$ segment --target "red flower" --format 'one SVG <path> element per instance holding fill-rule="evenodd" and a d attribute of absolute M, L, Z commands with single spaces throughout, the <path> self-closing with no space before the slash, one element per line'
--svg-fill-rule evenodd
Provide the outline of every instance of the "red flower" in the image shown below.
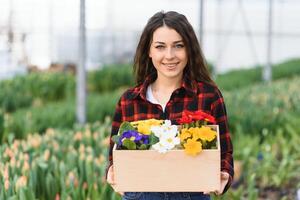
<path fill-rule="evenodd" d="M 216 122 L 215 118 L 211 115 L 207 113 L 200 110 L 199 110 L 195 112 L 193 117 L 195 117 L 192 119 L 197 120 L 204 120 L 209 122 L 213 124 L 216 124 Z"/>
<path fill-rule="evenodd" d="M 192 118 L 187 115 L 183 112 L 181 119 L 180 119 L 176 121 L 180 124 L 184 124 L 193 122 Z"/>
<path fill-rule="evenodd" d="M 180 119 L 176 121 L 180 124 L 190 123 L 196 121 L 205 121 L 209 122 L 213 124 L 216 124 L 216 122 L 215 118 L 211 115 L 200 110 L 194 112 L 188 111 L 183 111 L 181 119 Z"/>

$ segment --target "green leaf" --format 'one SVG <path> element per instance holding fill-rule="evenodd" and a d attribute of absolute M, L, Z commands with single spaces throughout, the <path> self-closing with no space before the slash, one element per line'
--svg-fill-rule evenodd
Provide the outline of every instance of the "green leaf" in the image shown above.
<path fill-rule="evenodd" d="M 152 133 L 149 135 L 149 140 L 150 146 L 151 146 L 159 142 L 159 138 L 157 137 Z"/>
<path fill-rule="evenodd" d="M 144 144 L 143 144 L 137 148 L 140 150 L 147 150 L 148 149 L 148 145 Z"/>
<path fill-rule="evenodd" d="M 18 200 L 17 196 L 15 195 L 14 195 L 10 197 L 9 196 L 8 200 Z"/>
<path fill-rule="evenodd" d="M 42 161 L 38 163 L 38 166 L 42 169 L 46 170 L 48 168 L 48 164 L 46 162 Z"/>
<path fill-rule="evenodd" d="M 26 200 L 26 195 L 24 189 L 25 188 L 20 188 L 18 195 L 19 193 L 19 199 L 22 200 Z"/>
<path fill-rule="evenodd" d="M 124 122 L 120 125 L 119 132 L 119 136 L 121 132 L 122 133 L 129 130 L 135 130 L 135 129 L 131 124 L 130 122 Z"/>
<path fill-rule="evenodd" d="M 26 200 L 35 200 L 35 198 L 33 192 L 31 188 L 26 188 L 24 192 L 25 192 L 26 196 Z"/>
<path fill-rule="evenodd" d="M 114 143 L 118 143 L 120 138 L 120 136 L 119 135 L 116 135 L 112 136 L 112 139 Z"/>
<path fill-rule="evenodd" d="M 127 148 L 129 150 L 136 150 L 136 145 L 133 141 L 129 139 L 125 139 L 125 141 L 124 139 L 122 143 L 123 145 L 123 146 Z"/>

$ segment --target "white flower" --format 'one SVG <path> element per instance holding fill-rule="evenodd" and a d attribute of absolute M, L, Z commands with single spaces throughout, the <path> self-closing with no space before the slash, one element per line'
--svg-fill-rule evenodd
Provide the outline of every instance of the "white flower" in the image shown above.
<path fill-rule="evenodd" d="M 168 150 L 169 150 L 173 149 L 176 145 L 180 144 L 180 140 L 179 137 L 175 137 L 171 135 L 167 135 L 160 138 L 160 143 Z"/>
<path fill-rule="evenodd" d="M 166 149 L 164 145 L 161 145 L 163 144 L 159 142 L 157 143 L 153 145 L 152 144 L 152 148 L 160 153 L 166 153 L 168 149 Z"/>
<path fill-rule="evenodd" d="M 171 121 L 169 120 L 165 120 L 163 125 L 159 126 L 153 126 L 152 125 L 151 130 L 154 134 L 156 136 L 159 138 L 163 137 L 163 136 L 167 135 L 175 137 L 177 135 L 178 131 L 178 129 L 176 125 L 171 125 Z"/>
<path fill-rule="evenodd" d="M 153 148 L 154 149 L 161 153 L 165 153 L 169 150 L 173 149 L 176 145 L 180 143 L 180 141 L 179 137 L 176 137 L 178 133 L 178 129 L 176 125 L 171 125 L 171 121 L 169 120 L 165 120 L 163 125 L 159 126 L 155 126 L 151 127 L 151 131 L 153 132 L 155 136 L 159 138 L 159 142 L 152 146 Z"/>
<path fill-rule="evenodd" d="M 154 134 L 155 136 L 159 138 L 164 134 L 163 130 L 161 126 L 153 126 L 152 125 L 151 130 Z"/>

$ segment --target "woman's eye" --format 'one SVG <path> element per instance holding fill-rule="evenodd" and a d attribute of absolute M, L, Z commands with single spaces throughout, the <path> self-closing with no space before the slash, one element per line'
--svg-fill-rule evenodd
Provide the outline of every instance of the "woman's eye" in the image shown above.
<path fill-rule="evenodd" d="M 176 44 L 175 47 L 178 48 L 183 48 L 185 46 L 182 44 Z"/>
<path fill-rule="evenodd" d="M 155 46 L 155 48 L 159 49 L 163 49 L 165 47 L 162 45 L 157 45 L 159 46 Z"/>

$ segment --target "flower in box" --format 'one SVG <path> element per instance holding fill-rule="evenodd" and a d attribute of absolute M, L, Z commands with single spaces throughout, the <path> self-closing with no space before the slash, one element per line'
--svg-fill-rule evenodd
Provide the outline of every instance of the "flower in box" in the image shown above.
<path fill-rule="evenodd" d="M 207 123 L 215 124 L 216 122 L 214 117 L 202 111 L 197 111 L 193 112 L 187 111 L 183 111 L 182 118 L 177 121 L 181 126 L 179 135 L 181 144 L 188 155 L 196 155 L 202 151 L 202 149 L 213 149 L 217 148 L 217 132 L 208 126 L 207 127 Z"/>
<path fill-rule="evenodd" d="M 113 140 L 117 145 L 117 149 L 138 150 L 154 149 L 161 153 L 164 153 L 176 147 L 176 145 L 180 144 L 180 140 L 178 136 L 178 128 L 176 125 L 172 125 L 170 120 L 162 120 L 150 119 L 148 120 L 143 120 L 131 122 L 124 122 L 121 124 L 119 132 L 117 136 L 113 136 Z"/>
<path fill-rule="evenodd" d="M 159 126 L 153 126 L 151 129 L 152 133 L 160 140 L 151 147 L 161 153 L 163 153 L 167 152 L 167 151 L 175 148 L 177 146 L 176 145 L 180 144 L 180 140 L 178 136 L 178 128 L 176 125 L 172 125 L 170 120 L 165 120 L 163 125 Z"/>

